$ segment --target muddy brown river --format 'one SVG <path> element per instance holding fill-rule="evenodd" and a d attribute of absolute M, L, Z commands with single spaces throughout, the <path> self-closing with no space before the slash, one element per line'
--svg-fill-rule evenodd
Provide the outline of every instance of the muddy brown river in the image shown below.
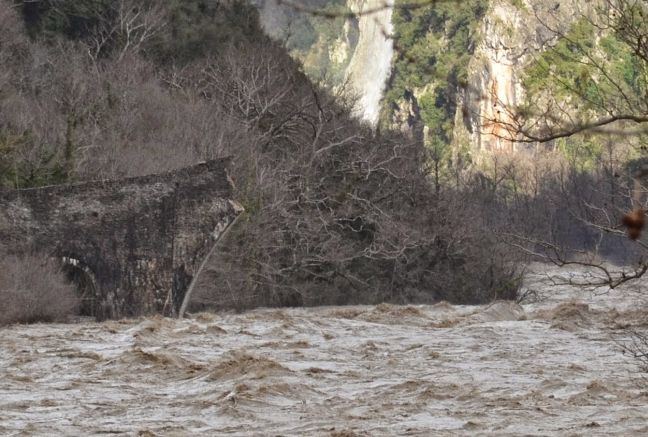
<path fill-rule="evenodd" d="M 623 353 L 623 343 L 629 341 L 628 329 L 648 329 L 648 294 L 642 284 L 606 293 L 549 285 L 544 273 L 557 271 L 536 266 L 525 285 L 541 294 L 525 303 L 498 302 L 484 306 L 455 306 L 445 303 L 429 306 L 396 306 L 388 305 L 252 311 L 244 314 L 198 314 L 182 321 L 160 318 L 92 323 L 0 327 L 0 436 L 98 435 L 180 436 L 191 435 L 284 436 L 369 436 L 542 435 L 571 436 L 648 435 L 648 383 L 634 359 Z"/>

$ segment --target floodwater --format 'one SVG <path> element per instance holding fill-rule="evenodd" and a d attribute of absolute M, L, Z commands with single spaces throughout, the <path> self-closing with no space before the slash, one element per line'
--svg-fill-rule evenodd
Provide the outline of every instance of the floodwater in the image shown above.
<path fill-rule="evenodd" d="M 648 435 L 648 385 L 634 360 L 622 351 L 630 329 L 640 330 L 648 325 L 647 297 L 640 284 L 631 289 L 599 294 L 564 286 L 549 287 L 540 267 L 527 277 L 526 286 L 541 293 L 526 303 L 497 302 L 486 306 L 455 306 L 445 303 L 429 306 L 395 306 L 389 305 L 303 309 L 259 310 L 241 314 L 199 314 L 183 321 L 155 318 L 97 323 L 15 326 L 0 329 L 0 435 L 129 435 L 152 436 L 214 435 L 375 436 L 412 435 L 430 436 L 479 435 Z"/>

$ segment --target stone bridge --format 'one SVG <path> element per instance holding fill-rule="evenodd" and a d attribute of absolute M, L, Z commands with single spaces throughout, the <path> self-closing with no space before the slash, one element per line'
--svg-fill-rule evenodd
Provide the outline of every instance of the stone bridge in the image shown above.
<path fill-rule="evenodd" d="M 232 198 L 233 186 L 227 173 L 228 159 L 222 159 L 163 174 L 116 180 L 8 191 L 0 191 L 0 244 L 10 253 L 36 253 L 58 258 L 62 262 L 69 277 L 76 282 L 82 294 L 82 314 L 104 319 L 155 313 L 177 315 L 189 285 L 217 240 L 243 209 Z"/>

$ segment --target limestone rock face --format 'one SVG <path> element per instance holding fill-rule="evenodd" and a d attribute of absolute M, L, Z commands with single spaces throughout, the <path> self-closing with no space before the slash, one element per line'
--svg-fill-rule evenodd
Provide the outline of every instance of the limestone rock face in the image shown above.
<path fill-rule="evenodd" d="M 475 46 L 468 69 L 467 84 L 462 83 L 455 92 L 457 100 L 450 110 L 456 109 L 453 142 L 455 146 L 469 145 L 473 152 L 516 152 L 521 145 L 505 138 L 514 135 L 505 128 L 512 119 L 515 108 L 524 101 L 524 90 L 521 82 L 525 67 L 529 61 L 556 41 L 556 31 L 565 31 L 576 18 L 587 15 L 600 4 L 600 0 L 562 0 L 558 1 L 532 0 L 491 0 L 475 38 Z M 357 115 L 373 124 L 377 123 L 382 108 L 386 82 L 392 73 L 392 60 L 394 53 L 392 10 L 393 0 L 346 0 L 347 7 L 356 14 L 356 21 L 346 23 L 338 38 L 326 47 L 316 44 L 312 51 L 326 50 L 327 56 L 309 56 L 306 63 L 326 59 L 330 69 L 344 69 L 344 85 L 358 97 Z M 413 138 L 422 138 L 423 126 L 416 108 L 421 97 L 439 85 L 432 82 L 407 89 L 407 94 L 393 104 L 390 126 L 408 132 Z M 286 18 L 279 19 L 286 10 L 277 0 L 257 0 L 266 29 L 277 31 L 285 26 Z M 430 29 L 420 28 L 421 36 Z"/>
<path fill-rule="evenodd" d="M 482 61 L 481 71 L 477 72 L 477 80 L 473 82 L 475 90 L 479 95 L 478 116 L 473 131 L 473 149 L 492 151 L 512 151 L 514 144 L 504 138 L 514 135 L 502 127 L 511 122 L 511 109 L 518 105 L 518 100 L 522 93 L 516 68 L 524 56 L 528 48 L 525 41 L 515 41 L 518 33 L 523 20 L 521 11 L 510 4 L 502 3 L 493 5 L 491 11 L 485 18 L 483 25 L 483 40 L 476 52 L 476 58 Z"/>
<path fill-rule="evenodd" d="M 359 36 L 358 41 L 346 72 L 348 81 L 352 91 L 356 93 L 359 99 L 357 112 L 360 117 L 375 125 L 378 121 L 381 107 L 381 102 L 386 83 L 391 71 L 391 64 L 393 53 L 393 42 L 390 36 L 393 32 L 391 19 L 392 15 L 391 1 L 379 0 L 349 0 L 348 4 L 351 9 L 358 17 Z"/>
<path fill-rule="evenodd" d="M 302 60 L 306 71 L 315 80 L 322 80 L 335 88 L 343 87 L 353 97 L 357 98 L 356 115 L 374 125 L 378 122 L 384 90 L 391 71 L 391 65 L 393 54 L 392 27 L 392 8 L 393 0 L 346 0 L 345 4 L 357 16 L 347 19 L 337 35 L 317 35 L 317 42 L 305 52 L 293 52 Z M 253 0 L 259 10 L 263 26 L 267 33 L 276 39 L 284 40 L 299 17 L 299 11 L 276 0 Z M 313 77 L 313 72 L 324 73 L 324 77 Z M 302 6 L 314 7 L 309 1 Z M 327 2 L 322 1 L 320 7 Z"/>
<path fill-rule="evenodd" d="M 549 29 L 566 29 L 577 16 L 587 13 L 587 8 L 593 7 L 580 0 L 569 0 L 557 2 L 549 2 L 537 0 L 527 0 L 516 2 L 504 0 L 493 0 L 482 24 L 482 34 L 469 68 L 471 74 L 463 105 L 459 110 L 468 115 L 465 125 L 456 125 L 456 130 L 467 129 L 470 133 L 472 149 L 476 151 L 499 152 L 515 152 L 520 145 L 506 139 L 515 134 L 506 129 L 511 120 L 516 107 L 524 100 L 524 90 L 521 83 L 524 67 L 531 58 L 545 50 L 556 38 L 556 34 Z"/>
<path fill-rule="evenodd" d="M 407 135 L 410 139 L 418 141 L 424 141 L 424 127 L 420 115 L 420 110 L 417 98 L 417 90 L 414 90 L 406 95 L 407 96 L 399 101 L 397 107 L 393 114 L 391 123 L 393 127 Z"/>
<path fill-rule="evenodd" d="M 226 170 L 228 160 L 215 160 L 192 167 L 162 174 L 111 181 L 98 181 L 80 184 L 0 192 L 0 243 L 13 252 L 33 252 L 58 258 L 76 278 L 81 278 L 88 289 L 84 297 L 91 300 L 88 312 L 100 319 L 155 313 L 174 314 L 181 304 L 186 290 L 201 262 L 218 237 L 243 209 L 231 199 L 233 187 Z"/>

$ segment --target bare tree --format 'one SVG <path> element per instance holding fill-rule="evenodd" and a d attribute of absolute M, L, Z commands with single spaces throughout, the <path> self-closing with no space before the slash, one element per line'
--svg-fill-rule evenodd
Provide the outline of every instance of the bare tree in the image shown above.
<path fill-rule="evenodd" d="M 286 64 L 277 63 L 277 49 L 264 46 L 253 52 L 254 63 L 241 59 L 234 51 L 193 70 L 189 79 L 173 81 L 180 87 L 197 83 L 200 94 L 209 101 L 220 102 L 228 109 L 227 116 L 232 123 L 241 123 L 257 136 L 251 143 L 238 145 L 235 161 L 235 182 L 248 215 L 232 233 L 231 242 L 225 246 L 213 275 L 218 278 L 211 283 L 227 284 L 212 295 L 204 289 L 197 298 L 203 302 L 221 307 L 245 307 L 259 305 L 304 305 L 390 301 L 394 302 L 447 300 L 471 302 L 511 297 L 517 288 L 514 270 L 481 225 L 464 207 L 465 195 L 449 192 L 444 196 L 434 195 L 423 169 L 424 151 L 420 144 L 397 135 L 376 136 L 368 127 L 351 122 L 352 108 L 342 106 Z"/>
<path fill-rule="evenodd" d="M 73 286 L 67 280 L 65 274 L 56 263 L 46 257 L 32 256 L 19 257 L 2 254 L 0 258 L 0 300 L 2 304 L 0 311 L 0 326 L 8 324 L 65 321 L 70 317 L 74 315 L 80 303 Z"/>
<path fill-rule="evenodd" d="M 221 45 L 218 55 L 182 64 L 161 66 L 141 51 L 141 35 L 151 35 L 134 24 L 127 45 L 119 34 L 126 31 L 116 18 L 151 23 L 126 1 L 113 3 L 115 16 L 99 17 L 98 33 L 77 42 L 52 38 L 46 45 L 34 40 L 15 62 L 0 65 L 0 73 L 7 71 L 8 85 L 0 95 L 1 129 L 20 139 L 9 162 L 22 165 L 20 187 L 73 179 L 110 178 L 160 172 L 221 155 L 233 155 L 232 177 L 246 212 L 229 234 L 212 270 L 217 279 L 207 284 L 206 301 L 219 300 L 219 306 L 232 306 L 222 296 L 234 296 L 244 307 L 263 305 L 309 305 L 335 303 L 433 301 L 480 302 L 496 298 L 513 298 L 518 285 L 515 267 L 478 213 L 480 190 L 431 190 L 425 166 L 425 151 L 420 144 L 393 132 L 378 134 L 352 118 L 352 99 L 345 100 L 312 84 L 282 47 L 264 38 Z M 49 175 L 41 180 L 29 180 L 28 175 Z"/>

